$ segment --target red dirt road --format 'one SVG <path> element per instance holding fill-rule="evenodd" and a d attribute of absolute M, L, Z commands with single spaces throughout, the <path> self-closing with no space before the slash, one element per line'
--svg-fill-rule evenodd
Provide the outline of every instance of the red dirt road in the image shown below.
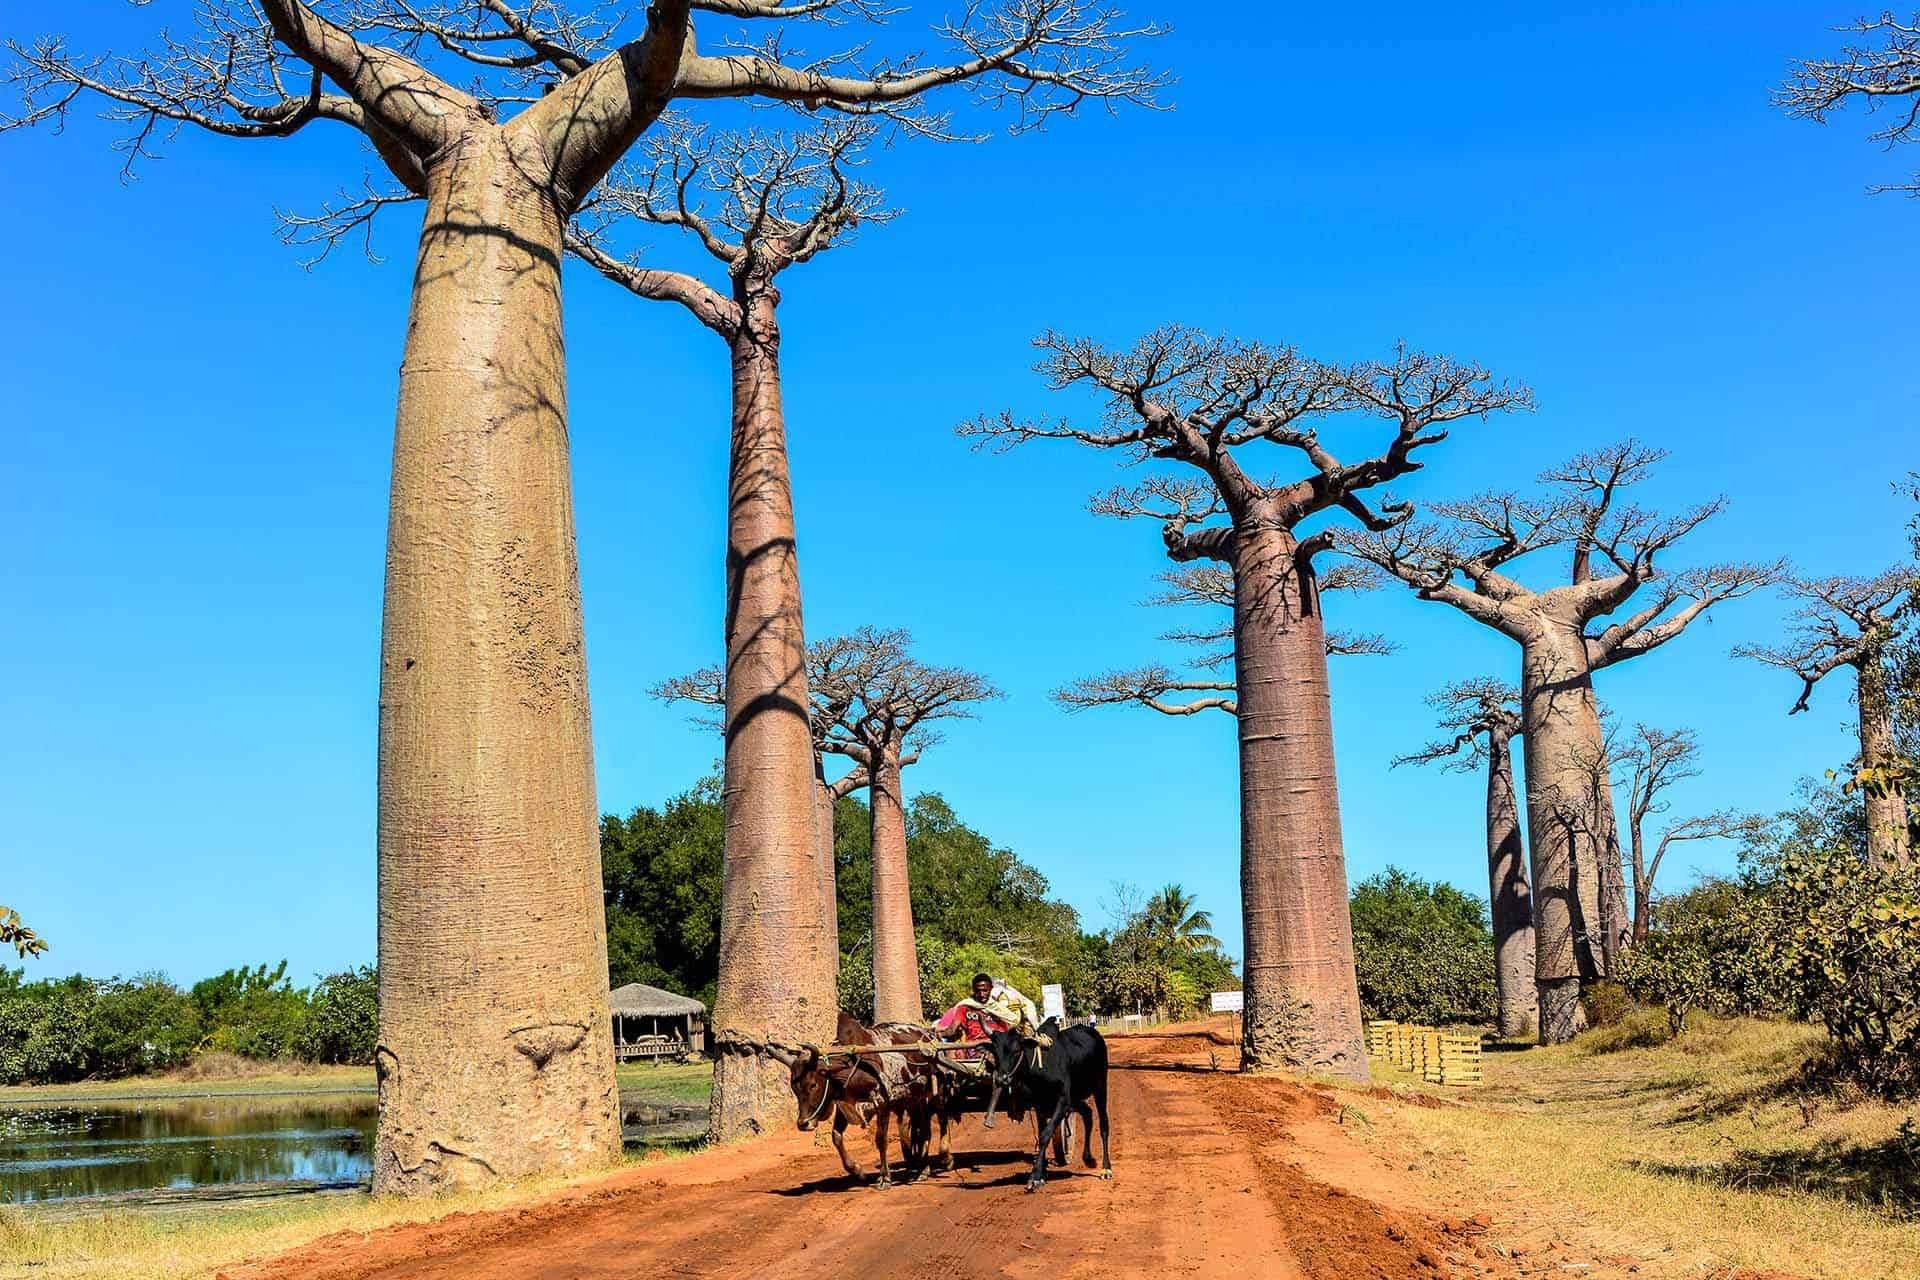
<path fill-rule="evenodd" d="M 1115 1038 L 1111 1095 L 1115 1181 L 1105 1183 L 1076 1164 L 1033 1195 L 1024 1190 L 1033 1127 L 1006 1123 L 986 1132 L 972 1116 L 955 1131 L 956 1172 L 884 1191 L 849 1186 L 831 1149 L 797 1133 L 622 1173 L 524 1208 L 325 1239 L 295 1252 L 222 1273 L 226 1280 L 587 1280 L 598 1278 L 780 1276 L 784 1280 L 1027 1277 L 1272 1277 L 1278 1280 L 1439 1280 L 1511 1273 L 1471 1238 L 1477 1227 L 1377 1204 L 1316 1182 L 1287 1157 L 1288 1132 L 1297 1124 L 1329 1124 L 1325 1097 L 1284 1081 L 1213 1074 L 1209 1060 L 1234 1056 L 1198 1035 Z M 872 1142 L 855 1131 L 848 1146 L 872 1169 Z"/>

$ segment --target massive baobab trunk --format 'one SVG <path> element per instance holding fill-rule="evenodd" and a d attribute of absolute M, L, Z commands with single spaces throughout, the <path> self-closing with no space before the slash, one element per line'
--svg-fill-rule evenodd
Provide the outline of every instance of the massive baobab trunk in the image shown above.
<path fill-rule="evenodd" d="M 920 1022 L 925 1017 L 919 978 L 908 866 L 905 815 L 900 763 L 895 753 L 881 752 L 869 788 L 871 821 L 874 1009 L 877 1022 Z"/>
<path fill-rule="evenodd" d="M 608 1032 L 606 960 L 586 675 L 570 491 L 559 286 L 561 217 L 527 177 L 505 131 L 471 130 L 431 168 L 396 424 L 382 647 L 379 759 L 379 1113 L 374 1191 L 420 1193 L 506 1176 L 604 1163 L 618 1157 L 621 1138 Z"/>
<path fill-rule="evenodd" d="M 827 926 L 820 887 L 832 876 L 830 854 L 823 874 L 795 532 L 778 366 L 778 334 L 768 302 L 757 315 L 751 311 L 732 345 L 733 414 L 726 577 L 725 847 L 719 979 L 713 1013 L 715 1041 L 830 1043 L 837 1005 L 824 973 Z M 717 1062 L 712 1121 L 714 1136 L 726 1140 L 764 1131 L 792 1106 L 786 1069 L 761 1055 L 723 1053 Z"/>
<path fill-rule="evenodd" d="M 1235 644 L 1241 796 L 1241 869 L 1244 917 L 1246 1007 L 1243 1020 L 1245 1063 L 1254 1069 L 1282 1067 L 1363 1080 L 1368 1077 L 1354 962 L 1334 758 L 1324 632 L 1310 568 L 1301 571 L 1292 534 L 1248 521 L 1237 529 Z"/>
<path fill-rule="evenodd" d="M 1522 724 L 1533 885 L 1540 1033 L 1544 1043 L 1563 1043 L 1585 1026 L 1579 997 L 1582 983 L 1600 974 L 1600 956 L 1594 944 L 1600 927 L 1601 861 L 1607 844 L 1605 818 L 1599 811 L 1594 769 L 1604 750 L 1604 738 L 1583 641 L 1578 632 L 1547 628 L 1522 646 Z"/>
<path fill-rule="evenodd" d="M 1510 738 L 1505 732 L 1489 732 L 1486 817 L 1490 912 L 1495 952 L 1499 1035 L 1509 1039 L 1533 1035 L 1538 1029 L 1539 1005 L 1536 981 L 1535 933 L 1532 898 L 1513 779 Z"/>

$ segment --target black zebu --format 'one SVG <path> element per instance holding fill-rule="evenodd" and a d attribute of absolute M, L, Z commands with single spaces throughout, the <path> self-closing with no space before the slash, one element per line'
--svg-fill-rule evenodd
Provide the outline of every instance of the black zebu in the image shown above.
<path fill-rule="evenodd" d="M 1102 1149 L 1100 1165 L 1102 1179 L 1112 1178 L 1109 1142 L 1108 1091 L 1108 1054 L 1104 1039 L 1093 1027 L 1078 1024 L 1062 1028 L 1051 1018 L 1032 1036 L 1009 1031 L 994 1033 L 990 1047 L 992 1091 L 984 1124 L 991 1128 L 1002 1095 L 1012 1098 L 1010 1112 L 1017 1121 L 1022 1104 L 1034 1106 L 1038 1125 L 1035 1165 L 1028 1181 L 1028 1191 L 1037 1190 L 1045 1181 L 1047 1145 L 1069 1121 L 1069 1113 L 1079 1113 L 1083 1127 L 1083 1158 L 1088 1168 L 1096 1167 L 1092 1151 L 1092 1108 L 1097 1108 Z M 1058 1163 L 1065 1164 L 1064 1152 L 1056 1149 Z"/>

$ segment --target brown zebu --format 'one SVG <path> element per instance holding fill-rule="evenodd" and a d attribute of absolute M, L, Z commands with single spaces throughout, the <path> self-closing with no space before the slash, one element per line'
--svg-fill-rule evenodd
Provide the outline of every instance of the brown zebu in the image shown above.
<path fill-rule="evenodd" d="M 897 1119 L 903 1167 L 919 1159 L 923 1177 L 934 1170 L 925 1162 L 932 1125 L 939 1124 L 941 1169 L 952 1167 L 944 1082 L 931 1053 L 917 1052 L 821 1054 L 817 1047 L 768 1046 L 768 1054 L 789 1067 L 800 1129 L 807 1132 L 831 1114 L 833 1144 L 848 1175 L 858 1179 L 862 1173 L 846 1149 L 844 1134 L 850 1124 L 873 1128 L 878 1159 L 876 1187 L 892 1186 L 887 1148 L 889 1132 Z M 841 1010 L 834 1042 L 843 1045 L 919 1044 L 927 1039 L 926 1029 L 908 1024 L 882 1024 L 870 1028 Z"/>

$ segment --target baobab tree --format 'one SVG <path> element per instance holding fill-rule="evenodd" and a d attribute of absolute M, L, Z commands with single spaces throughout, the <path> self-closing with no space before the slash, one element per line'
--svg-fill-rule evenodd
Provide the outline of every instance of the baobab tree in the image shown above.
<path fill-rule="evenodd" d="M 1440 763 L 1445 770 L 1467 772 L 1485 765 L 1487 778 L 1485 819 L 1490 916 L 1494 942 L 1498 1034 L 1507 1039 L 1537 1034 L 1538 1024 L 1533 906 L 1512 766 L 1511 743 L 1521 732 L 1518 688 L 1489 677 L 1452 683 L 1427 700 L 1440 714 L 1440 727 L 1451 734 L 1394 761 L 1394 765 Z"/>
<path fill-rule="evenodd" d="M 1651 652 L 1675 638 L 1716 604 L 1749 594 L 1776 579 L 1779 565 L 1727 564 L 1668 574 L 1664 553 L 1724 507 L 1719 499 L 1664 517 L 1632 505 L 1623 496 L 1666 455 L 1630 441 L 1584 454 L 1542 474 L 1547 495 L 1534 499 L 1503 491 L 1432 505 L 1438 519 L 1343 535 L 1343 548 L 1403 579 L 1424 599 L 1444 603 L 1515 641 L 1521 652 L 1521 712 L 1542 1042 L 1569 1040 L 1584 1024 L 1579 998 L 1582 981 L 1608 975 L 1630 932 L 1608 770 L 1594 767 L 1606 754 L 1593 672 Z M 1551 548 L 1568 553 L 1568 581 L 1550 587 L 1530 589 L 1510 573 L 1514 561 Z M 1597 624 L 1632 603 L 1636 610 L 1610 626 Z"/>
<path fill-rule="evenodd" d="M 1446 439 L 1449 422 L 1529 405 L 1525 389 L 1498 383 L 1478 366 L 1402 349 L 1390 360 L 1340 367 L 1306 358 L 1291 348 L 1235 341 L 1172 327 L 1155 330 L 1124 351 L 1048 332 L 1035 342 L 1045 353 L 1037 368 L 1054 390 L 1087 387 L 1105 402 L 1105 426 L 988 415 L 960 427 L 961 435 L 1002 448 L 1046 438 L 1121 450 L 1134 461 L 1174 461 L 1200 473 L 1198 478 L 1161 474 L 1094 499 L 1095 513 L 1160 521 L 1167 554 L 1177 563 L 1216 562 L 1233 570 L 1233 698 L 1240 746 L 1242 903 L 1245 933 L 1243 1063 L 1250 1069 L 1282 1067 L 1366 1079 L 1334 766 L 1324 630 L 1314 557 L 1332 544 L 1330 532 L 1300 533 L 1297 526 L 1317 514 L 1340 511 L 1370 527 L 1388 528 L 1409 514 L 1402 505 L 1367 506 L 1365 492 L 1420 468 L 1417 451 Z M 1320 437 L 1322 426 L 1381 420 L 1391 429 L 1382 453 L 1344 464 Z M 1272 445 L 1304 459 L 1303 472 L 1285 480 L 1257 481 L 1239 458 Z"/>
<path fill-rule="evenodd" d="M 864 52 L 805 66 L 782 61 L 781 37 L 735 39 L 722 54 L 703 54 L 693 32 L 696 13 L 767 31 L 804 21 L 880 23 L 891 11 L 870 0 L 653 0 L 637 34 L 621 35 L 623 12 L 549 0 L 343 0 L 319 10 L 300 0 L 210 0 L 195 7 L 191 35 L 164 34 L 144 57 L 75 56 L 58 36 L 9 46 L 18 105 L 0 128 L 62 122 L 77 101 L 93 99 L 129 131 L 122 148 L 131 167 L 171 130 L 191 126 L 231 138 L 284 138 L 321 121 L 359 130 L 398 187 L 342 201 L 302 224 L 325 244 L 364 225 L 381 209 L 414 197 L 425 203 L 398 392 L 381 657 L 379 775 L 380 1110 L 373 1177 L 376 1192 L 415 1194 L 615 1159 L 621 1138 L 610 1045 L 589 717 L 567 450 L 561 288 L 565 227 L 604 176 L 674 99 L 758 98 L 947 133 L 946 118 L 915 106 L 927 92 L 966 82 L 988 106 L 1011 105 L 1016 129 L 1035 127 L 1085 101 L 1149 101 L 1160 78 L 1124 61 L 1130 37 L 1154 34 L 1084 0 L 1019 0 L 971 8 L 936 29 L 955 56 L 945 63 Z"/>
<path fill-rule="evenodd" d="M 1793 117 L 1825 124 L 1832 112 L 1859 100 L 1870 113 L 1882 105 L 1891 106 L 1891 119 L 1869 136 L 1889 148 L 1920 139 L 1920 11 L 1903 23 L 1889 10 L 1874 18 L 1859 18 L 1838 29 L 1867 39 L 1845 46 L 1837 58 L 1800 60 L 1793 64 L 1789 78 L 1774 91 L 1774 104 Z M 1920 196 L 1920 176 L 1905 182 L 1873 186 L 1875 192 L 1897 191 Z"/>
<path fill-rule="evenodd" d="M 1835 672 L 1848 668 L 1854 674 L 1859 749 L 1858 768 L 1870 781 L 1860 788 L 1864 798 L 1869 859 L 1882 866 L 1911 858 L 1908 803 L 1897 762 L 1895 676 L 1891 669 L 1904 633 L 1920 606 L 1920 574 L 1912 567 L 1897 567 L 1869 577 L 1796 578 L 1785 583 L 1786 594 L 1800 602 L 1790 642 L 1778 647 L 1742 646 L 1735 653 L 1791 672 L 1802 681 L 1789 715 L 1807 710 L 1816 685 Z"/>
<path fill-rule="evenodd" d="M 819 704 L 839 707 L 821 734 L 822 750 L 852 760 L 868 786 L 871 829 L 874 999 L 877 1021 L 920 1022 L 924 1016 L 919 979 L 908 864 L 902 768 L 937 740 L 936 721 L 971 717 L 973 704 L 1002 696 L 986 678 L 963 669 L 932 667 L 910 656 L 911 636 L 905 631 L 864 628 L 828 644 L 834 655 L 818 664 Z"/>
<path fill-rule="evenodd" d="M 1650 930 L 1655 880 L 1666 854 L 1677 844 L 1706 839 L 1735 838 L 1759 832 L 1762 821 L 1728 808 L 1667 823 L 1656 841 L 1648 828 L 1649 819 L 1670 812 L 1670 790 L 1681 782 L 1699 776 L 1697 735 L 1690 729 L 1665 729 L 1637 723 L 1624 747 L 1609 741 L 1606 759 L 1628 771 L 1627 829 L 1633 896 L 1632 937 L 1636 943 L 1645 940 Z"/>
<path fill-rule="evenodd" d="M 831 887 L 833 848 L 819 839 L 822 777 L 817 773 L 781 370 L 780 279 L 785 271 L 848 239 L 859 225 L 888 218 L 878 190 L 858 180 L 853 169 L 876 126 L 858 118 L 835 120 L 806 133 L 745 133 L 713 137 L 694 123 L 672 120 L 648 137 L 642 162 L 609 180 L 567 238 L 569 249 L 637 298 L 678 304 L 726 343 L 732 374 L 725 595 L 724 758 L 725 851 L 719 976 L 712 1017 L 716 1044 L 830 1043 L 836 1025 L 838 952 Z M 791 1105 L 788 1068 L 755 1052 L 723 1053 L 717 1063 L 711 1106 L 715 1133 L 725 1139 L 766 1128 Z M 608 249 L 609 236 L 625 223 L 683 229 L 719 262 L 725 280 L 716 286 L 692 273 L 656 268 Z M 801 954 L 819 958 L 811 969 L 792 960 Z"/>

